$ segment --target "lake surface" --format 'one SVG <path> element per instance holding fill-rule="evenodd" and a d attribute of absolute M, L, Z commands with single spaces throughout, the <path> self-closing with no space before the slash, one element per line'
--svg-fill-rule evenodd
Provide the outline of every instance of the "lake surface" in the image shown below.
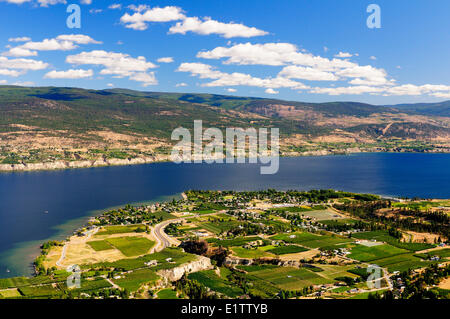
<path fill-rule="evenodd" d="M 430 198 L 450 198 L 450 154 L 400 154 L 376 153 L 344 156 L 281 158 L 279 172 L 275 175 L 260 175 L 260 165 L 241 164 L 223 165 L 161 163 L 135 166 L 109 167 L 60 171 L 33 172 L 0 174 L 0 277 L 27 275 L 31 273 L 31 263 L 39 252 L 39 244 L 50 239 L 62 239 L 84 224 L 89 217 L 99 213 L 109 207 L 121 206 L 125 204 L 155 201 L 178 197 L 181 192 L 190 189 L 239 190 L 258 190 L 272 188 L 283 190 L 292 189 L 304 190 L 317 189 L 332 189 L 383 195 Z"/>

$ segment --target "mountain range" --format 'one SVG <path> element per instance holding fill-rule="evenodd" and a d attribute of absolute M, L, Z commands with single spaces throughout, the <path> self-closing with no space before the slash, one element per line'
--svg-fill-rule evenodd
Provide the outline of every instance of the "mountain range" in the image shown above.
<path fill-rule="evenodd" d="M 405 151 L 448 152 L 450 148 L 450 101 L 425 104 L 374 105 L 352 102 L 310 103 L 272 99 L 206 94 L 147 92 L 119 89 L 96 90 L 62 87 L 32 87 L 0 86 L 0 163 L 9 165 L 58 161 L 72 161 L 104 159 L 120 159 L 167 155 L 172 144 L 170 137 L 173 130 L 180 126 L 192 129 L 194 119 L 202 119 L 204 127 L 217 127 L 223 129 L 227 127 L 276 127 L 280 129 L 282 154 L 290 155 L 315 155 L 364 151 Z"/>

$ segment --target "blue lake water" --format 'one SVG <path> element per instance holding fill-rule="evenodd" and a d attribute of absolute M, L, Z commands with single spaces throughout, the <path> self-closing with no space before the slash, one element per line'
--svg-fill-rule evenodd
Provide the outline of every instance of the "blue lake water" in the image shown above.
<path fill-rule="evenodd" d="M 0 277 L 5 277 L 31 274 L 30 264 L 38 253 L 39 244 L 49 239 L 63 239 L 76 228 L 84 224 L 89 216 L 97 214 L 106 208 L 132 203 L 169 199 L 189 189 L 240 190 L 257 190 L 271 188 L 283 190 L 292 189 L 304 190 L 317 189 L 332 189 L 384 195 L 429 198 L 450 198 L 450 154 L 400 154 L 378 153 L 339 156 L 280 158 L 280 169 L 276 175 L 260 175 L 260 165 L 241 164 L 223 165 L 161 163 L 145 165 L 54 171 L 15 173 L 0 174 Z"/>

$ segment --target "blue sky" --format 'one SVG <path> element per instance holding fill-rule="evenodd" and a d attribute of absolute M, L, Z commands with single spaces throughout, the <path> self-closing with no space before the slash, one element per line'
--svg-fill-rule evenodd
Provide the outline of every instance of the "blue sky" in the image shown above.
<path fill-rule="evenodd" d="M 39 86 L 72 86 L 97 89 L 120 87 L 147 91 L 198 92 L 265 97 L 314 102 L 349 100 L 380 104 L 441 101 L 450 99 L 450 18 L 450 2 L 446 0 L 423 1 L 407 0 L 386 1 L 376 0 L 369 1 L 281 0 L 276 1 L 232 0 L 159 1 L 53 0 L 0 0 L 0 83 Z M 81 29 L 71 29 L 66 26 L 66 7 L 73 2 L 81 7 Z M 381 28 L 369 29 L 366 22 L 369 15 L 365 9 L 374 2 L 381 8 Z"/>

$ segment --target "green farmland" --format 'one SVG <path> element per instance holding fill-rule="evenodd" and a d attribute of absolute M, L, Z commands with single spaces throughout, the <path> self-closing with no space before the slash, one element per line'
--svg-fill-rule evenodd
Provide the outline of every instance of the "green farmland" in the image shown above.
<path fill-rule="evenodd" d="M 351 249 L 351 253 L 347 257 L 358 260 L 362 262 L 367 262 L 389 257 L 401 254 L 404 254 L 408 252 L 407 250 L 397 248 L 393 246 L 386 244 L 375 246 L 369 247 L 362 245 L 357 245 Z"/>
<path fill-rule="evenodd" d="M 99 240 L 95 241 L 87 242 L 88 245 L 96 251 L 101 251 L 113 249 L 113 248 L 107 241 L 103 240 Z"/>
<path fill-rule="evenodd" d="M 268 250 L 267 251 L 272 253 L 276 255 L 280 255 L 297 253 L 306 251 L 309 249 L 300 246 L 294 245 L 288 245 L 284 246 L 281 246 Z"/>
<path fill-rule="evenodd" d="M 323 277 L 319 275 L 315 272 L 308 270 L 304 268 L 280 267 L 275 270 L 273 269 L 265 269 L 251 272 L 251 276 L 261 280 L 269 282 L 277 287 L 281 289 L 290 290 L 299 290 L 312 285 L 330 283 L 330 280 Z"/>
<path fill-rule="evenodd" d="M 154 246 L 155 243 L 143 237 L 119 237 L 117 238 L 110 238 L 106 240 L 110 244 L 122 252 L 126 257 L 132 257 L 142 255 L 148 253 L 150 249 Z"/>
<path fill-rule="evenodd" d="M 190 274 L 189 274 L 188 278 L 199 282 L 209 288 L 225 295 L 232 298 L 235 298 L 243 294 L 243 291 L 225 279 L 217 275 L 214 270 L 205 270 L 207 271 L 202 271 Z"/>
<path fill-rule="evenodd" d="M 160 278 L 153 270 L 147 269 L 140 269 L 124 275 L 119 279 L 113 279 L 114 283 L 121 287 L 121 288 L 126 289 L 130 291 L 137 291 L 143 284 L 156 282 Z"/>

